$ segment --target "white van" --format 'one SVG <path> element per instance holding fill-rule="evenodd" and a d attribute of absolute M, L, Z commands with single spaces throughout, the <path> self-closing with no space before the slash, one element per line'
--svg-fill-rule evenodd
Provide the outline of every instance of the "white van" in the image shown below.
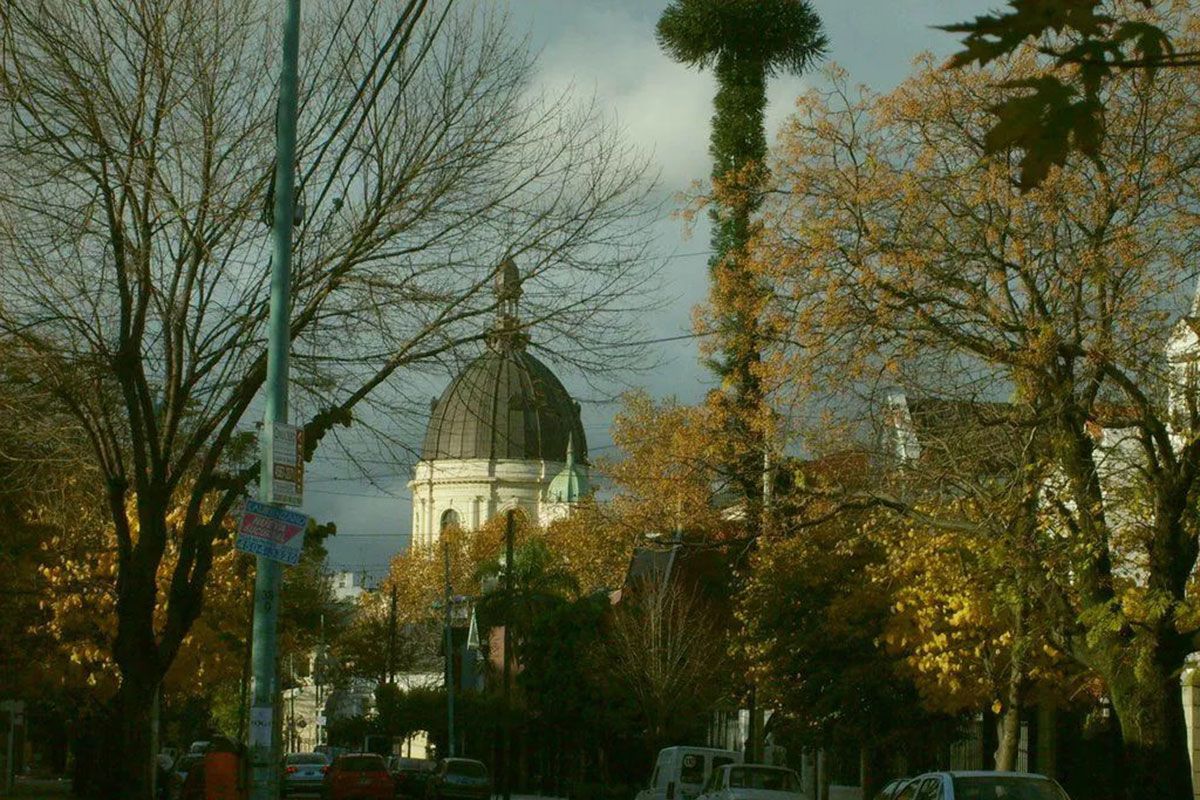
<path fill-rule="evenodd" d="M 651 778 L 649 787 L 638 793 L 635 800 L 694 800 L 699 794 L 713 770 L 726 765 L 743 763 L 742 753 L 736 751 L 697 747 L 674 746 L 660 750 Z"/>

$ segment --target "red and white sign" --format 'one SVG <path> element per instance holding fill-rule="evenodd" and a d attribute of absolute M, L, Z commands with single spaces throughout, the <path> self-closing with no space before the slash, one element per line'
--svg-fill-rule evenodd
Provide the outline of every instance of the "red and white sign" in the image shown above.
<path fill-rule="evenodd" d="M 303 535 L 309 520 L 308 515 L 248 499 L 240 521 L 236 543 L 236 549 L 292 565 L 298 563 L 303 542 Z"/>

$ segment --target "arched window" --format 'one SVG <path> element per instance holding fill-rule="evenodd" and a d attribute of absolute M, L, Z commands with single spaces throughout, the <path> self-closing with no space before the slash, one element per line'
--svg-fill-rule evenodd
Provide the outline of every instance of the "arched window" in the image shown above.
<path fill-rule="evenodd" d="M 441 515 L 440 530 L 445 531 L 451 528 L 459 528 L 461 525 L 459 514 L 453 509 L 448 509 Z"/>

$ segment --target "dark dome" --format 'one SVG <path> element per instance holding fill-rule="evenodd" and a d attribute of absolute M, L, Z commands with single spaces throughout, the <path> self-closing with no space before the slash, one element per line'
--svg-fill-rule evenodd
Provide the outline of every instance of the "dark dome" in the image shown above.
<path fill-rule="evenodd" d="M 433 408 L 422 451 L 422 460 L 455 459 L 504 459 L 565 461 L 569 435 L 573 440 L 576 462 L 588 463 L 586 441 L 577 406 L 562 384 L 546 365 L 520 348 L 491 349 L 471 363 L 449 384 Z"/>

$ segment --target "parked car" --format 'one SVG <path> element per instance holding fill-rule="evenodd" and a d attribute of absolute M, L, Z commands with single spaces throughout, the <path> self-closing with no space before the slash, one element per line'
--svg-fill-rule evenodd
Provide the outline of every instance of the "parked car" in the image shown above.
<path fill-rule="evenodd" d="M 490 777 L 486 766 L 480 761 L 462 758 L 447 758 L 439 761 L 436 771 L 429 777 L 426 787 L 426 800 L 489 800 L 492 790 Z"/>
<path fill-rule="evenodd" d="M 394 788 L 383 757 L 375 754 L 355 753 L 338 756 L 328 768 L 325 773 L 321 788 L 321 797 L 325 800 L 393 800 Z"/>
<path fill-rule="evenodd" d="M 697 800 L 801 800 L 802 796 L 799 776 L 793 770 L 778 766 L 737 764 L 724 766 L 714 769 Z"/>
<path fill-rule="evenodd" d="M 695 800 L 715 769 L 726 765 L 743 763 L 742 753 L 711 748 L 674 746 L 665 748 L 659 752 L 649 786 L 638 793 L 635 800 Z"/>
<path fill-rule="evenodd" d="M 283 760 L 280 784 L 280 795 L 285 798 L 303 795 L 319 795 L 331 760 L 324 753 L 308 752 L 287 754 Z"/>
<path fill-rule="evenodd" d="M 896 800 L 1070 800 L 1065 791 L 1054 781 L 1042 775 L 1010 772 L 939 772 L 920 775 L 904 786 Z"/>
<path fill-rule="evenodd" d="M 187 778 L 188 773 L 194 768 L 203 766 L 204 754 L 190 752 L 179 756 L 172 767 L 169 777 L 170 784 L 167 793 L 167 797 L 172 798 L 180 797 L 183 785 Z"/>
<path fill-rule="evenodd" d="M 426 784 L 437 766 L 437 762 L 425 759 L 418 759 L 393 756 L 388 759 L 388 769 L 393 779 L 396 797 L 411 800 L 420 800 L 426 796 Z"/>
<path fill-rule="evenodd" d="M 189 748 L 189 754 L 204 754 L 211 746 L 211 741 L 205 740 L 198 740 L 192 742 Z"/>

